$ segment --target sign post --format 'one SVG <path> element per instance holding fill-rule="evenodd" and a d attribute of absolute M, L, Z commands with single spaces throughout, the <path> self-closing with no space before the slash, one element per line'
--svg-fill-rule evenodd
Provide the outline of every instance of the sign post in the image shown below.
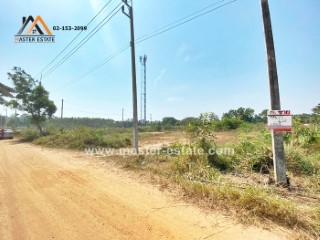
<path fill-rule="evenodd" d="M 268 129 L 274 132 L 291 132 L 292 130 L 292 115 L 290 110 L 270 110 L 268 113 Z"/>
<path fill-rule="evenodd" d="M 271 19 L 269 7 L 268 0 L 261 0 L 262 13 L 263 17 L 263 21 L 265 36 L 267 55 L 268 66 L 269 84 L 270 88 L 271 110 L 276 110 L 281 109 L 280 98 L 280 93 L 278 80 L 276 60 L 275 49 L 274 45 L 272 28 L 271 23 Z M 286 165 L 284 147 L 283 140 L 283 136 L 281 132 L 276 132 L 272 131 L 272 136 L 273 156 L 275 180 L 276 184 L 287 185 Z"/>

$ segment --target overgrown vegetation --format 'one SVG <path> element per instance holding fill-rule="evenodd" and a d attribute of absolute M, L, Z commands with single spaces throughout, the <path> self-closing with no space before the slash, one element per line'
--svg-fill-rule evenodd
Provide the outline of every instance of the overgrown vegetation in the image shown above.
<path fill-rule="evenodd" d="M 215 140 L 215 124 L 210 121 L 193 121 L 186 127 L 186 133 L 189 138 L 188 143 L 177 142 L 165 148 L 176 149 L 175 154 L 167 155 L 128 157 L 123 157 L 117 162 L 123 167 L 136 170 L 150 172 L 156 175 L 158 182 L 166 187 L 170 185 L 170 181 L 178 185 L 185 196 L 190 201 L 196 202 L 206 208 L 223 209 L 236 215 L 244 222 L 251 223 L 257 220 L 262 221 L 270 220 L 284 227 L 294 228 L 298 232 L 296 238 L 319 238 L 320 228 L 319 208 L 320 198 L 320 153 L 319 149 L 320 143 L 319 139 L 320 133 L 316 125 L 304 126 L 299 121 L 295 121 L 294 132 L 286 136 L 286 150 L 288 174 L 291 184 L 289 188 L 280 188 L 275 186 L 272 181 L 273 173 L 273 168 L 271 144 L 271 134 L 267 131 L 266 127 L 250 131 L 245 127 L 237 132 L 239 141 L 236 143 L 219 146 Z M 211 155 L 207 154 L 197 155 L 189 149 L 203 148 L 205 150 L 218 147 L 232 147 L 235 151 L 235 155 Z M 189 150 L 189 154 L 180 154 L 185 152 Z"/>
<path fill-rule="evenodd" d="M 131 134 L 127 130 L 115 129 L 92 129 L 84 127 L 79 127 L 67 130 L 62 128 L 58 130 L 48 128 L 47 130 L 43 132 L 42 136 L 39 135 L 38 131 L 30 129 L 21 132 L 21 141 L 31 141 L 36 144 L 49 147 L 62 148 L 83 150 L 88 147 L 93 148 L 93 147 L 97 148 L 101 147 L 108 148 L 116 148 L 127 147 L 131 145 Z"/>
<path fill-rule="evenodd" d="M 247 119 L 256 119 L 250 110 L 240 109 L 219 120 L 215 114 L 211 113 L 202 114 L 199 118 L 188 118 L 183 125 L 177 126 L 178 122 L 169 117 L 165 119 L 166 124 L 157 122 L 153 125 L 140 126 L 141 139 L 146 142 L 154 138 L 161 142 L 167 136 L 175 134 L 174 132 L 160 134 L 153 131 L 162 131 L 166 129 L 178 130 L 179 136 L 175 142 L 163 148 L 160 155 L 112 156 L 107 159 L 116 160 L 124 168 L 150 172 L 159 184 L 165 187 L 172 185 L 178 186 L 188 201 L 195 202 L 203 207 L 223 210 L 236 215 L 243 222 L 251 223 L 256 220 L 263 221 L 272 221 L 284 227 L 294 228 L 298 233 L 298 238 L 320 238 L 320 127 L 316 124 L 304 124 L 300 117 L 295 118 L 293 132 L 284 134 L 287 166 L 287 173 L 291 185 L 287 188 L 275 187 L 273 177 L 273 165 L 271 143 L 271 135 L 263 121 L 256 123 L 250 123 Z M 52 125 L 47 127 L 41 138 L 37 131 L 30 130 L 22 131 L 21 136 L 23 140 L 50 147 L 81 149 L 88 147 L 103 147 L 114 148 L 131 147 L 131 129 L 121 128 L 88 128 L 84 127 L 66 128 Z M 230 132 L 231 128 L 237 141 L 227 142 L 222 142 L 217 141 L 220 131 L 226 130 Z M 219 148 L 233 149 L 235 154 L 217 154 Z M 253 118 L 243 117 L 240 113 L 250 113 Z M 183 129 L 186 139 L 181 138 L 181 129 Z M 198 149 L 203 150 L 199 155 Z M 263 119 L 262 113 L 259 117 Z"/>

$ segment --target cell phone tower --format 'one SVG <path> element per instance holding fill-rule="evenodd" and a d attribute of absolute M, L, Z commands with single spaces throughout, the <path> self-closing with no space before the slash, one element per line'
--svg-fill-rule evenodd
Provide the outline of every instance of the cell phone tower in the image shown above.
<path fill-rule="evenodd" d="M 143 124 L 146 124 L 147 122 L 146 105 L 146 85 L 146 71 L 147 55 L 143 55 L 145 56 L 140 56 L 140 60 L 142 72 L 141 77 L 141 120 Z"/>

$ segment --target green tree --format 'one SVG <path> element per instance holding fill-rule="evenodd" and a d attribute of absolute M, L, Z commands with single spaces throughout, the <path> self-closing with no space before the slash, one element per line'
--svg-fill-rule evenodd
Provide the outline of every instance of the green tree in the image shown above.
<path fill-rule="evenodd" d="M 194 121 L 199 120 L 198 118 L 192 117 L 187 117 L 183 119 L 181 119 L 179 124 L 182 126 L 188 125 L 190 123 Z"/>
<path fill-rule="evenodd" d="M 224 113 L 223 115 L 223 119 L 227 118 L 230 119 L 237 119 L 245 121 L 251 123 L 254 121 L 254 110 L 250 108 L 245 108 L 241 107 L 236 110 L 231 109 L 228 113 Z"/>
<path fill-rule="evenodd" d="M 315 121 L 319 123 L 320 121 L 320 102 L 317 106 L 312 109 L 312 111 L 315 116 Z"/>
<path fill-rule="evenodd" d="M 267 123 L 267 121 L 268 109 L 264 109 L 262 112 L 257 115 L 255 115 L 255 122 L 258 122 Z"/>
<path fill-rule="evenodd" d="M 204 112 L 206 113 L 201 113 L 199 119 L 204 122 L 210 122 L 219 121 L 219 118 L 215 113 L 211 112 Z"/>
<path fill-rule="evenodd" d="M 317 115 L 320 115 L 320 102 L 317 106 L 312 109 L 313 113 Z"/>
<path fill-rule="evenodd" d="M 53 101 L 49 99 L 49 94 L 42 85 L 38 85 L 36 81 L 32 77 L 19 67 L 13 67 L 13 73 L 8 73 L 8 77 L 12 80 L 16 93 L 15 100 L 11 100 L 9 103 L 10 105 L 28 113 L 31 117 L 31 123 L 35 125 L 38 129 L 41 135 L 42 131 L 42 125 L 45 120 L 53 116 L 57 109 Z"/>
<path fill-rule="evenodd" d="M 13 96 L 12 94 L 14 93 L 14 89 L 7 86 L 1 83 L 0 84 L 0 105 L 6 104 L 7 103 L 5 99 L 4 98 L 4 97 L 8 97 L 12 98 Z"/>
<path fill-rule="evenodd" d="M 177 124 L 178 122 L 178 120 L 173 117 L 164 117 L 162 120 L 162 124 L 165 125 L 170 125 L 172 126 Z"/>

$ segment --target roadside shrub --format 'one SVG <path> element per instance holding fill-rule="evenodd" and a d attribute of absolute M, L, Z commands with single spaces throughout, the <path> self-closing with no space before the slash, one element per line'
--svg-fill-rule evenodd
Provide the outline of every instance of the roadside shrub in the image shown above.
<path fill-rule="evenodd" d="M 300 146 L 308 150 L 308 149 L 313 150 L 320 150 L 320 130 L 319 126 L 315 125 L 302 125 L 299 119 L 294 121 L 293 128 L 293 132 L 291 133 L 285 133 L 284 136 L 285 142 L 293 146 Z"/>
<path fill-rule="evenodd" d="M 233 159 L 221 157 L 216 154 L 209 154 L 210 149 L 216 149 L 214 130 L 214 122 L 203 120 L 196 120 L 189 123 L 185 129 L 185 133 L 189 136 L 190 142 L 189 144 L 176 143 L 172 144 L 169 148 L 174 150 L 176 154 L 172 155 L 176 157 L 172 163 L 172 169 L 180 174 L 193 172 L 193 168 L 213 167 L 221 171 L 231 170 L 234 169 Z M 203 151 L 199 154 L 198 150 Z"/>
<path fill-rule="evenodd" d="M 221 171 L 231 171 L 235 169 L 235 162 L 233 158 L 226 156 L 220 156 L 216 154 L 214 155 L 209 155 L 208 157 L 210 165 L 216 168 Z"/>
<path fill-rule="evenodd" d="M 26 129 L 21 131 L 20 133 L 21 139 L 21 141 L 27 142 L 31 142 L 35 140 L 36 139 L 40 138 L 40 135 L 38 130 L 34 129 L 29 128 L 31 129 Z"/>
<path fill-rule="evenodd" d="M 266 174 L 270 173 L 270 171 L 273 165 L 273 161 L 271 143 L 271 134 L 266 131 L 259 133 L 252 139 L 247 136 L 242 136 L 239 143 L 234 145 L 236 154 L 235 158 L 239 161 L 239 165 L 237 166 L 238 170 L 244 170 L 257 172 Z"/>
<path fill-rule="evenodd" d="M 218 130 L 233 130 L 238 128 L 245 122 L 239 119 L 237 119 L 225 118 L 220 121 L 215 122 L 215 129 Z"/>
<path fill-rule="evenodd" d="M 305 152 L 300 149 L 301 150 L 294 148 L 290 147 L 286 147 L 286 158 L 287 168 L 290 172 L 301 175 L 309 175 L 320 174 L 320 154 L 305 154 Z"/>
<path fill-rule="evenodd" d="M 83 127 L 77 127 L 77 128 L 70 130 L 57 131 L 53 134 L 36 139 L 34 143 L 50 147 L 66 148 L 77 149 L 83 149 L 89 147 L 98 147 L 117 148 L 126 147 L 131 145 L 131 141 L 130 134 L 123 132 L 124 133 L 116 132 L 112 132 L 107 129 L 94 129 Z"/>

